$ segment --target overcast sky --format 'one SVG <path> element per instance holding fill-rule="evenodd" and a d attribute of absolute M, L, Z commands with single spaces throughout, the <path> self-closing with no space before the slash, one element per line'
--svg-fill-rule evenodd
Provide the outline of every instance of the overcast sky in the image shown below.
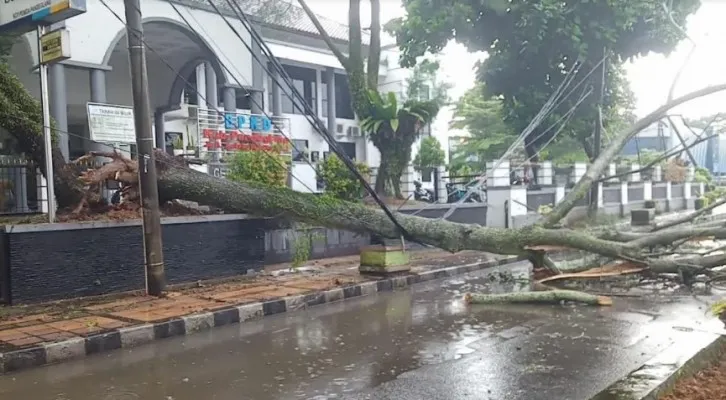
<path fill-rule="evenodd" d="M 676 90 L 676 96 L 710 85 L 726 82 L 726 0 L 704 0 L 701 9 L 688 20 L 687 32 L 697 43 L 697 50 L 680 80 Z M 690 43 L 682 42 L 674 53 L 667 57 L 659 55 L 650 55 L 637 60 L 628 67 L 628 73 L 632 87 L 637 97 L 637 113 L 642 116 L 662 105 L 666 98 L 671 81 L 690 49 Z M 456 99 L 474 84 L 474 64 L 482 55 L 470 54 L 460 45 L 452 43 L 445 48 L 440 69 L 445 77 L 455 85 L 451 94 Z M 726 94 L 717 94 L 688 104 L 675 111 L 694 117 L 726 111 Z M 319 14 L 346 23 L 348 2 L 343 0 L 308 0 L 309 5 Z M 387 19 L 403 15 L 403 11 L 400 0 L 382 0 L 382 15 Z M 369 3 L 363 0 L 362 19 L 363 26 L 369 24 Z"/>

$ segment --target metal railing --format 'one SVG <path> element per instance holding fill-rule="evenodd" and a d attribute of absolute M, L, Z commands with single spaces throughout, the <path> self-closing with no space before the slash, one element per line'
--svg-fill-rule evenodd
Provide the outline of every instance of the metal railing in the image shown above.
<path fill-rule="evenodd" d="M 30 214 L 47 212 L 47 201 L 45 193 L 46 182 L 36 165 L 33 162 L 21 157 L 5 156 L 0 156 L 0 215 L 13 215 Z"/>

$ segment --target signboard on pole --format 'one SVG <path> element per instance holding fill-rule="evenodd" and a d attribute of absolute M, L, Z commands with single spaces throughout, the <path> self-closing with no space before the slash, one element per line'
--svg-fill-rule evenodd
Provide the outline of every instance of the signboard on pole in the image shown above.
<path fill-rule="evenodd" d="M 0 4 L 0 32 L 5 33 L 25 33 L 34 30 L 39 25 L 50 25 L 67 19 L 86 12 L 86 0 L 3 0 Z"/>
<path fill-rule="evenodd" d="M 40 53 L 40 64 L 50 64 L 71 58 L 70 49 L 70 41 L 69 32 L 64 28 L 62 28 L 43 35 L 40 39 L 41 48 Z"/>
<path fill-rule="evenodd" d="M 91 141 L 116 144 L 136 144 L 136 139 L 134 117 L 134 112 L 132 107 L 126 106 L 95 103 L 88 102 L 87 109 L 90 137 Z"/>

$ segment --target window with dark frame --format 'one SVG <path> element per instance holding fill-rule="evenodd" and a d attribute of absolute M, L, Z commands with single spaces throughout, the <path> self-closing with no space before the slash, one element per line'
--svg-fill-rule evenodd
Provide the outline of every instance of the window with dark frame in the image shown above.
<path fill-rule="evenodd" d="M 308 145 L 309 144 L 308 140 L 296 139 L 292 139 L 292 150 L 291 148 L 292 155 L 292 161 L 297 162 L 303 162 L 308 159 L 308 152 L 309 154 Z"/>
<path fill-rule="evenodd" d="M 316 71 L 313 69 L 286 65 L 282 65 L 289 76 L 293 85 L 313 111 L 317 113 L 316 82 Z M 305 115 L 305 107 L 299 101 L 293 101 L 293 98 L 287 95 L 293 95 L 292 89 L 286 87 L 285 90 L 281 89 L 281 107 L 283 113 Z M 272 90 L 274 83 L 271 77 L 268 77 L 268 99 L 270 106 L 272 103 Z M 285 83 L 281 80 L 279 80 L 281 84 Z"/>

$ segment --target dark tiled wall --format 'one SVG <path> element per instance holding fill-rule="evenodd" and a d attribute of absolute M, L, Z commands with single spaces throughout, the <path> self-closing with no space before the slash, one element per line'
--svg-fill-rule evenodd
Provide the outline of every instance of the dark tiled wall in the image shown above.
<path fill-rule="evenodd" d="M 8 248 L 4 258 L 10 269 L 10 283 L 13 303 L 46 301 L 72 297 L 96 295 L 144 288 L 142 231 L 140 226 L 119 226 L 103 228 L 6 233 Z M 225 277 L 244 273 L 249 269 L 261 269 L 265 259 L 264 235 L 265 223 L 260 220 L 231 220 L 209 222 L 170 224 L 163 225 L 164 254 L 167 278 L 170 283 L 192 282 L 196 280 Z"/>

